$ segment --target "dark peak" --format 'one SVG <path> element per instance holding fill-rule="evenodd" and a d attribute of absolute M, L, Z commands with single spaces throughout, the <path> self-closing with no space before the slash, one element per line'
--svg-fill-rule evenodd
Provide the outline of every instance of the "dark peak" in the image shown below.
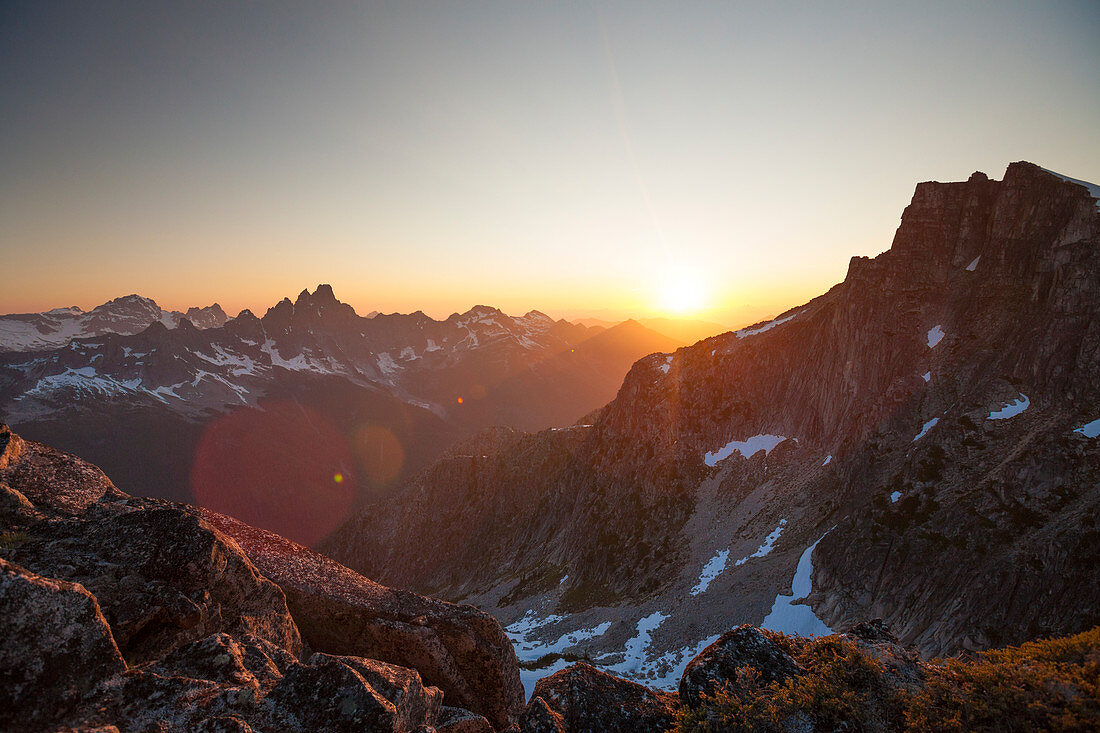
<path fill-rule="evenodd" d="M 306 304 L 323 305 L 338 303 L 330 284 L 319 284 L 314 292 L 310 294 L 308 289 L 304 289 L 299 295 L 296 301 L 295 305 L 302 305 Z"/>
<path fill-rule="evenodd" d="M 471 316 L 479 318 L 489 316 L 501 316 L 505 315 L 501 310 L 487 305 L 476 305 L 462 316 Z"/>
<path fill-rule="evenodd" d="M 246 321 L 251 320 L 258 320 L 257 318 L 251 310 L 246 308 L 240 311 L 236 317 L 236 320 L 242 320 Z"/>
<path fill-rule="evenodd" d="M 264 317 L 264 321 L 273 318 L 289 318 L 294 310 L 294 305 L 289 298 L 284 298 L 275 305 L 268 309 Z"/>
<path fill-rule="evenodd" d="M 990 180 L 988 176 L 983 172 L 979 171 L 975 171 L 970 177 L 967 182 L 969 183 L 976 182 L 984 182 Z"/>
<path fill-rule="evenodd" d="M 223 309 L 217 302 L 212 305 L 200 308 L 192 306 L 187 310 L 186 315 L 190 317 L 198 315 L 209 314 L 215 316 L 219 316 L 223 318 L 227 317 Z"/>
<path fill-rule="evenodd" d="M 146 298 L 136 294 L 128 294 L 111 300 L 92 310 L 108 309 L 112 307 L 141 307 L 159 310 L 159 306 L 152 299 Z"/>
<path fill-rule="evenodd" d="M 184 332 L 196 331 L 197 329 L 193 323 L 189 318 L 184 317 L 180 319 L 177 328 L 179 331 Z"/>
<path fill-rule="evenodd" d="M 151 337 L 161 338 L 168 334 L 169 330 L 165 324 L 159 320 L 155 320 L 145 330 L 140 332 L 141 335 Z"/>

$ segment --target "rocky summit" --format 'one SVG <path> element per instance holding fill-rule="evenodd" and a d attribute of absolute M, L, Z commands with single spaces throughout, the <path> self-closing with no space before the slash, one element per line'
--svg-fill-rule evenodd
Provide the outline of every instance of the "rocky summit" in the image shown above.
<path fill-rule="evenodd" d="M 918 184 L 889 250 L 874 258 L 853 257 L 845 280 L 814 300 L 762 323 L 638 360 L 609 405 L 567 430 L 486 435 L 447 455 L 406 483 L 396 496 L 367 507 L 323 547 L 332 556 L 379 581 L 488 608 L 508 626 L 530 685 L 574 655 L 616 674 L 672 691 L 689 661 L 733 625 L 747 623 L 789 633 L 822 635 L 872 617 L 883 617 L 900 639 L 929 657 L 1023 642 L 1044 635 L 1081 632 L 1100 622 L 1100 579 L 1093 565 L 1100 551 L 1100 411 L 1100 211 L 1090 189 L 1028 162 L 1010 164 L 1001 181 L 977 172 L 965 182 Z"/>

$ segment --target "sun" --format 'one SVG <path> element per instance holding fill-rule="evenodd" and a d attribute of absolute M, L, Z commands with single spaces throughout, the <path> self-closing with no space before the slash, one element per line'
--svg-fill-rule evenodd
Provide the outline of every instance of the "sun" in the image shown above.
<path fill-rule="evenodd" d="M 704 280 L 700 273 L 681 270 L 666 273 L 659 284 L 658 305 L 661 311 L 671 314 L 681 316 L 698 312 L 704 307 L 706 299 L 706 288 Z"/>

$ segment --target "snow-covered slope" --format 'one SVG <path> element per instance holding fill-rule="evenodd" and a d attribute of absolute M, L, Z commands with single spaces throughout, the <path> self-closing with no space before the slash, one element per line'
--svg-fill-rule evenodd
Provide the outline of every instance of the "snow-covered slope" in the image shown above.
<path fill-rule="evenodd" d="M 40 313 L 0 315 L 0 353 L 45 350 L 67 345 L 72 339 L 92 337 L 107 333 L 130 335 L 144 330 L 157 321 L 173 329 L 186 317 L 198 328 L 212 328 L 224 325 L 228 318 L 219 305 L 214 304 L 205 308 L 190 308 L 186 313 L 164 310 L 153 300 L 136 295 L 130 295 L 114 299 L 87 312 L 76 306 L 54 309 Z"/>

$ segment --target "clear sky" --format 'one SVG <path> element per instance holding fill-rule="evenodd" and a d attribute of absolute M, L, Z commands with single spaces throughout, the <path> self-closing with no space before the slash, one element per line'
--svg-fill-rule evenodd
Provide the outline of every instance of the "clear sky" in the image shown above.
<path fill-rule="evenodd" d="M 1025 159 L 1083 180 L 1100 181 L 1100 4 L 1092 3 L 650 3 L 404 2 L 363 4 L 252 2 L 186 3 L 4 2 L 0 12 L 0 312 L 34 311 L 62 305 L 90 306 L 135 291 L 173 309 L 219 301 L 231 314 L 246 306 L 260 313 L 280 298 L 325 281 L 361 312 L 422 310 L 439 317 L 483 302 L 517 314 L 535 307 L 556 315 L 651 315 L 678 306 L 733 326 L 801 303 L 843 278 L 850 257 L 885 251 L 917 181 L 964 179 L 976 169 L 999 178 L 1008 162 Z"/>

